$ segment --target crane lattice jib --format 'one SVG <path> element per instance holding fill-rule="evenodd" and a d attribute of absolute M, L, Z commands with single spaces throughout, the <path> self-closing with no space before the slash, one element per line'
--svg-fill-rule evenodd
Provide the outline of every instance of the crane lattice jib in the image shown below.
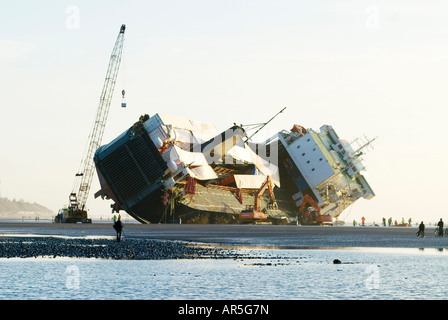
<path fill-rule="evenodd" d="M 95 152 L 101 143 L 111 102 L 120 64 L 121 60 L 124 39 L 125 25 L 123 24 L 121 28 L 111 55 L 109 64 L 96 116 L 91 133 L 90 132 L 87 152 L 83 160 L 83 169 L 81 173 L 76 175 L 81 177 L 77 196 L 74 190 L 70 196 L 70 206 L 83 211 L 86 203 L 94 174 L 95 167 L 93 158 Z"/>

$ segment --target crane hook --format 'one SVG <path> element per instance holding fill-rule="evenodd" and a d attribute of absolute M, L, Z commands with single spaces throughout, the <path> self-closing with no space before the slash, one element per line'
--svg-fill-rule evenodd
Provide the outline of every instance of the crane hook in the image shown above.
<path fill-rule="evenodd" d="M 126 107 L 125 96 L 125 91 L 123 88 L 122 92 L 122 96 L 123 100 L 121 104 L 121 105 L 124 109 Z"/>

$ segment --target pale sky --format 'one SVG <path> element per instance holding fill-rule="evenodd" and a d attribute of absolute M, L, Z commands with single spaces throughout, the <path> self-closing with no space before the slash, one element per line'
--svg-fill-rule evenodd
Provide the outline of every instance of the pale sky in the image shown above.
<path fill-rule="evenodd" d="M 448 156 L 446 139 L 448 68 L 448 1 L 330 1 L 264 0 L 114 1 L 10 1 L 3 4 L 0 13 L 0 93 L 0 195 L 5 197 L 40 203 L 55 212 L 67 202 L 78 170 L 98 104 L 110 55 L 121 25 L 127 24 L 123 58 L 102 144 L 108 143 L 138 120 L 141 114 L 167 113 L 213 124 L 223 131 L 234 123 L 248 124 L 266 121 L 283 108 L 288 108 L 267 127 L 272 132 L 291 128 L 294 123 L 317 130 L 324 124 L 332 125 L 341 138 L 350 141 L 358 137 L 379 138 L 364 158 L 368 173 L 367 180 L 376 194 L 372 200 L 360 200 L 340 215 L 348 223 L 365 215 L 367 221 L 380 222 L 382 217 L 397 219 L 412 217 L 413 221 L 437 222 L 441 217 L 448 222 L 448 211 L 443 204 L 448 176 L 445 162 Z M 95 175 L 87 205 L 91 217 L 110 216 L 110 201 L 92 198 L 100 185 Z M 120 108 L 122 88 L 126 90 L 127 109 Z M 262 140 L 267 137 L 262 133 L 258 137 Z"/>

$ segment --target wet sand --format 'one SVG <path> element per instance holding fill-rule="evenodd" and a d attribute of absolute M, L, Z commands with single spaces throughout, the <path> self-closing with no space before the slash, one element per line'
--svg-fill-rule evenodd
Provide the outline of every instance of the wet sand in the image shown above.
<path fill-rule="evenodd" d="M 153 224 L 147 225 L 125 222 L 123 242 L 127 239 L 168 240 L 176 240 L 220 245 L 283 248 L 354 248 L 358 247 L 399 248 L 448 248 L 448 237 L 434 237 L 434 227 L 426 227 L 426 238 L 416 238 L 417 227 L 326 226 L 304 226 L 286 225 L 282 226 L 270 225 L 225 225 Z M 0 222 L 0 237 L 23 236 L 78 237 L 88 238 L 105 237 L 113 240 L 116 235 L 111 223 L 69 224 L 10 222 Z"/>

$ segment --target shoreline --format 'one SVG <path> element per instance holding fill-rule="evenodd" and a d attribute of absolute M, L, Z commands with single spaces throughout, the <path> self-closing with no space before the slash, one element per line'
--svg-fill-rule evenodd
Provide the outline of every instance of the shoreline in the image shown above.
<path fill-rule="evenodd" d="M 125 223 L 123 233 L 124 238 L 137 238 L 157 240 L 178 240 L 203 243 L 212 243 L 220 245 L 235 245 L 289 247 L 378 247 L 448 248 L 448 237 L 434 237 L 434 227 L 426 227 L 426 238 L 416 238 L 417 228 L 411 227 L 335 226 L 260 225 L 216 224 L 209 225 L 201 224 L 153 224 Z M 49 236 L 92 238 L 115 238 L 116 234 L 111 223 L 71 224 L 16 222 L 0 222 L 0 237 L 6 236 Z"/>
<path fill-rule="evenodd" d="M 225 245 L 206 243 L 189 242 L 180 240 L 154 240 L 139 238 L 129 238 L 118 243 L 116 239 L 52 236 L 31 236 L 27 235 L 21 236 L 13 235 L 11 236 L 0 236 L 0 260 L 7 259 L 28 259 L 32 258 L 45 259 L 57 259 L 61 258 L 76 259 L 123 260 L 174 260 L 229 259 L 233 260 L 246 259 L 275 259 L 280 260 L 284 258 L 280 252 L 284 250 L 341 250 L 362 251 L 403 254 L 408 253 L 423 252 L 427 253 L 448 254 L 448 248 L 414 248 L 408 247 L 404 248 L 386 247 L 336 247 L 332 246 L 326 247 L 272 247 Z M 273 256 L 271 250 L 277 250 L 277 255 Z M 263 255 L 265 249 L 267 254 Z"/>
<path fill-rule="evenodd" d="M 125 224 L 122 241 L 117 243 L 112 223 L 70 224 L 15 222 L 0 222 L 0 257 L 43 256 L 103 257 L 117 259 L 172 259 L 210 257 L 218 259 L 232 257 L 234 249 L 358 249 L 368 249 L 377 250 L 382 248 L 395 249 L 435 249 L 442 251 L 448 248 L 448 237 L 435 237 L 431 227 L 426 228 L 426 238 L 416 238 L 417 228 L 409 227 L 338 226 L 252 225 L 238 225 L 144 224 L 132 223 Z"/>

